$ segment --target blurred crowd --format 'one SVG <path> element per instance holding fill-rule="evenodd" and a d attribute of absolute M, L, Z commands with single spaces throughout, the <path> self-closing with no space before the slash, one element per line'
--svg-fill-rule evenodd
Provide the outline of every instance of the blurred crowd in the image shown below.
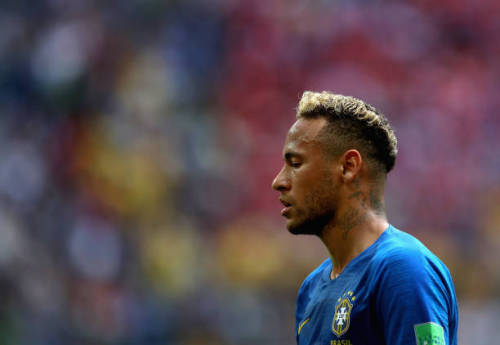
<path fill-rule="evenodd" d="M 395 127 L 399 142 L 399 157 L 388 181 L 387 210 L 391 224 L 418 237 L 444 260 L 453 274 L 460 305 L 460 343 L 491 344 L 499 340 L 500 296 L 500 119 L 497 113 L 500 106 L 500 3 L 496 0 L 397 1 L 329 0 L 210 1 L 206 0 L 48 1 L 2 0 L 0 10 L 0 345 L 194 344 L 213 345 L 293 344 L 295 296 L 303 278 L 328 255 L 317 239 L 289 235 L 279 214 L 280 203 L 269 185 L 282 164 L 281 151 L 287 128 L 294 122 L 294 109 L 303 90 L 326 90 L 362 98 L 384 112 Z"/>

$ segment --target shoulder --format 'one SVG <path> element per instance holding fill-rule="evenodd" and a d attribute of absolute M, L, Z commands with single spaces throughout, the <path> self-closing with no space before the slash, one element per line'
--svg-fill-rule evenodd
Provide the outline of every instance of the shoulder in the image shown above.
<path fill-rule="evenodd" d="M 312 272 L 308 275 L 302 284 L 299 290 L 297 298 L 296 311 L 296 323 L 298 327 L 299 322 L 303 320 L 308 304 L 315 298 L 317 289 L 316 288 L 319 284 L 325 271 L 331 266 L 331 260 L 327 259 Z"/>
<path fill-rule="evenodd" d="M 432 286 L 443 294 L 449 294 L 450 290 L 454 290 L 450 272 L 444 263 L 421 242 L 413 236 L 407 233 L 391 227 L 380 245 L 372 261 L 373 267 L 376 274 L 374 278 L 378 281 L 378 285 L 386 289 L 401 288 L 413 291 L 420 288 L 427 289 Z"/>
<path fill-rule="evenodd" d="M 399 270 L 397 268 L 411 270 L 422 270 L 441 271 L 449 275 L 449 271 L 442 261 L 421 242 L 413 236 L 403 231 L 397 229 L 391 226 L 387 231 L 384 239 L 380 244 L 374 258 L 374 263 L 380 268 L 384 269 Z"/>
<path fill-rule="evenodd" d="M 324 275 L 326 270 L 328 270 L 331 265 L 331 261 L 329 258 L 324 261 L 314 270 L 306 277 L 301 286 L 299 290 L 298 297 L 300 299 L 307 299 L 314 289 L 314 287 L 321 281 L 323 273 Z"/>
<path fill-rule="evenodd" d="M 321 278 L 324 273 L 324 271 L 331 267 L 331 261 L 329 258 L 325 260 L 308 275 L 303 282 L 300 290 L 306 289 L 312 285 L 315 285 Z"/>
<path fill-rule="evenodd" d="M 413 236 L 397 229 L 390 227 L 381 239 L 371 263 L 374 274 L 371 275 L 376 312 L 382 325 L 384 325 L 387 343 L 409 343 L 410 339 L 415 339 L 414 325 L 423 324 L 430 322 L 440 325 L 444 330 L 443 338 L 450 339 L 445 343 L 452 344 L 455 338 L 458 313 L 455 293 L 450 273 L 442 261 Z"/>

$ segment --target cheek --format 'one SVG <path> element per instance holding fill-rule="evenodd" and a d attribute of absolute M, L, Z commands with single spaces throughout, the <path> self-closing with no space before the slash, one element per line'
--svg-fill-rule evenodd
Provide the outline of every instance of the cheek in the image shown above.
<path fill-rule="evenodd" d="M 313 183 L 313 185 L 309 192 L 307 196 L 307 202 L 312 208 L 324 210 L 328 208 L 334 207 L 335 202 L 335 192 L 336 188 L 330 175 L 323 175 L 318 177 Z"/>
<path fill-rule="evenodd" d="M 325 203 L 326 195 L 325 191 L 320 188 L 314 188 L 316 189 L 311 189 L 307 195 L 305 195 L 305 199 L 304 199 L 306 207 L 311 210 L 317 210 L 322 209 Z"/>
<path fill-rule="evenodd" d="M 325 167 L 319 164 L 310 164 L 305 170 L 291 171 L 290 175 L 292 182 L 293 189 L 295 190 L 295 197 L 297 201 L 307 208 L 322 204 L 325 199 L 328 199 L 334 188 L 334 181 L 330 172 L 325 170 Z"/>

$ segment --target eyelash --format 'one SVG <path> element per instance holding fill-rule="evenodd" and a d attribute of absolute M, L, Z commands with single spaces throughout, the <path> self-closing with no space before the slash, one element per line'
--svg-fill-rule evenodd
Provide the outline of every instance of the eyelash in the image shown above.
<path fill-rule="evenodd" d="M 298 162 L 294 162 L 296 163 L 290 163 L 290 166 L 294 168 L 296 168 L 300 167 L 302 163 Z"/>

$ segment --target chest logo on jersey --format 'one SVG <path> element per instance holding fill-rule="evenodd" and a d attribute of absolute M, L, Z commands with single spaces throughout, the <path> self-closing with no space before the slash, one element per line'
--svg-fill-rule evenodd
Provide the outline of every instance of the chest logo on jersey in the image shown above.
<path fill-rule="evenodd" d="M 351 302 L 356 298 L 350 290 L 347 294 L 344 294 L 343 298 L 339 298 L 339 299 L 336 305 L 332 325 L 332 329 L 333 333 L 339 337 L 345 333 L 348 329 L 350 324 L 350 320 L 351 312 L 353 306 Z"/>

